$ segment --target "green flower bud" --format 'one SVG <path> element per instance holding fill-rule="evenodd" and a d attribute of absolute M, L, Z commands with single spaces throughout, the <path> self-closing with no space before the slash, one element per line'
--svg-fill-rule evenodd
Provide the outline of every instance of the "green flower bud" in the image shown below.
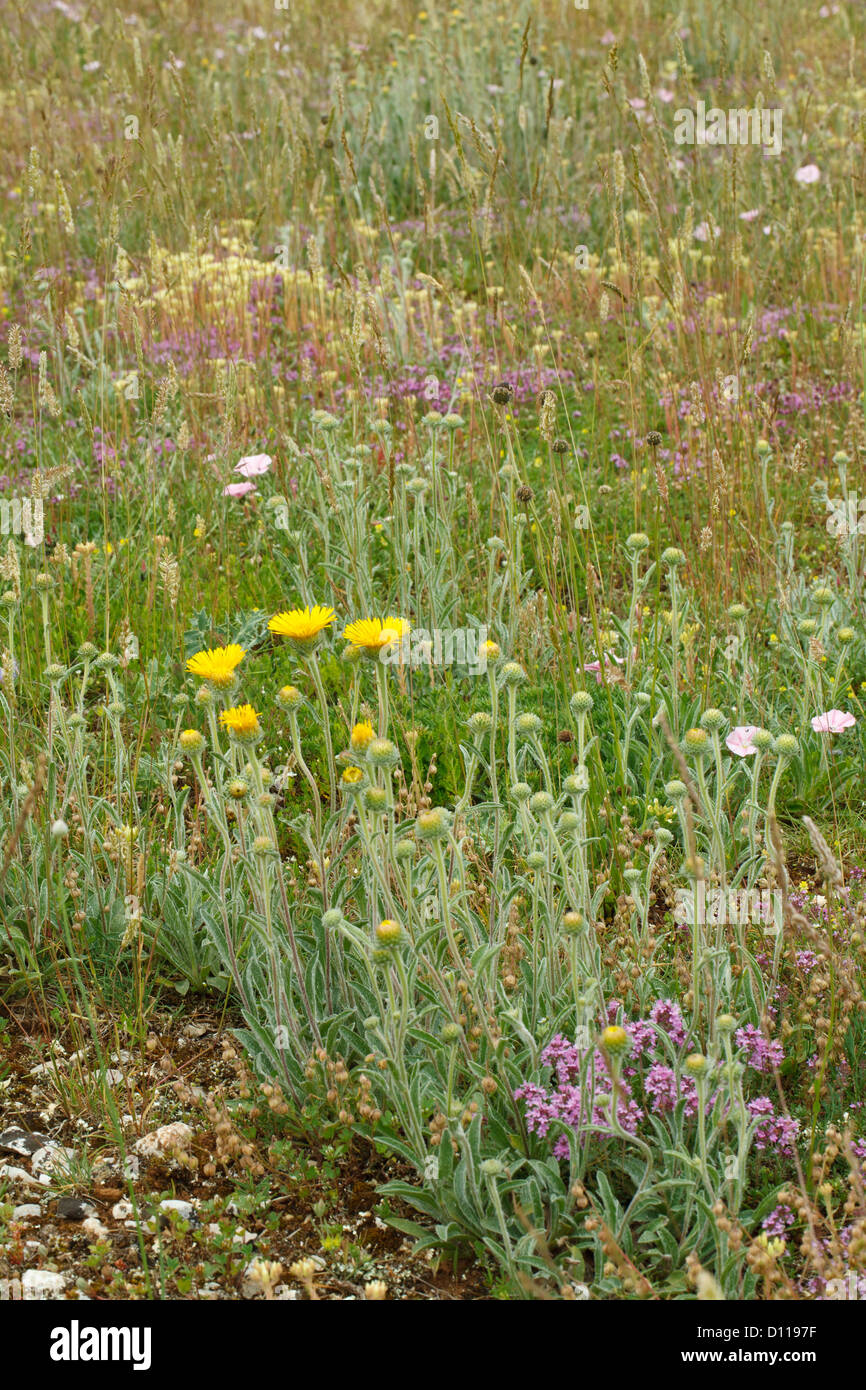
<path fill-rule="evenodd" d="M 417 816 L 415 824 L 417 838 L 428 841 L 434 841 L 447 838 L 452 820 L 452 813 L 443 807 L 436 807 L 422 812 Z"/>
<path fill-rule="evenodd" d="M 590 694 L 585 691 L 577 691 L 571 698 L 569 702 L 571 710 L 575 717 L 589 714 L 593 708 L 594 703 Z"/>
<path fill-rule="evenodd" d="M 605 1053 L 615 1058 L 621 1057 L 627 1050 L 629 1045 L 627 1032 L 621 1025 L 609 1025 L 603 1030 L 600 1040 L 600 1046 Z"/>
<path fill-rule="evenodd" d="M 637 554 L 648 548 L 650 541 L 648 536 L 642 532 L 631 533 L 626 539 L 625 547 L 628 552 Z"/>
<path fill-rule="evenodd" d="M 388 947 L 396 947 L 400 942 L 403 935 L 403 930 L 399 923 L 390 919 L 387 919 L 379 923 L 375 930 L 376 939 L 382 945 Z"/>
<path fill-rule="evenodd" d="M 296 710 L 304 701 L 304 695 L 298 688 L 292 685 L 286 685 L 279 690 L 277 694 L 277 703 L 282 707 L 289 710 Z"/>
<path fill-rule="evenodd" d="M 508 661 L 501 666 L 501 675 L 502 683 L 507 686 L 516 686 L 526 681 L 527 677 L 523 668 L 517 661 Z"/>
<path fill-rule="evenodd" d="M 523 713 L 517 716 L 515 723 L 516 731 L 523 736 L 538 735 L 543 727 L 541 719 L 536 715 L 532 713 Z"/>
<path fill-rule="evenodd" d="M 485 1177 L 492 1178 L 503 1176 L 506 1172 L 504 1164 L 495 1158 L 491 1158 L 483 1161 L 480 1165 L 481 1172 Z"/>
<path fill-rule="evenodd" d="M 397 763 L 399 756 L 397 748 L 390 740 L 377 738 L 370 741 L 366 751 L 366 759 L 373 767 L 388 768 L 392 767 Z"/>
<path fill-rule="evenodd" d="M 582 931 L 586 925 L 586 919 L 582 913 L 578 911 L 567 911 L 562 918 L 562 927 L 566 934 L 570 935 L 574 935 Z"/>
<path fill-rule="evenodd" d="M 701 717 L 700 722 L 702 729 L 712 733 L 718 733 L 726 726 L 727 720 L 723 712 L 715 708 L 710 708 L 705 711 Z"/>
<path fill-rule="evenodd" d="M 468 726 L 473 736 L 481 736 L 488 732 L 492 726 L 492 716 L 486 711 L 477 711 L 471 715 L 468 721 Z"/>
<path fill-rule="evenodd" d="M 697 755 L 703 754 L 708 748 L 709 740 L 706 731 L 700 728 L 691 728 L 686 733 L 684 739 L 684 745 L 687 751 Z"/>

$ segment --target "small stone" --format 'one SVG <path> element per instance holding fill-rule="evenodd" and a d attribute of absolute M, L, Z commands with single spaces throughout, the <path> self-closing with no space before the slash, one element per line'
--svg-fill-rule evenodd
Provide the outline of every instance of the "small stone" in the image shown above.
<path fill-rule="evenodd" d="M 82 1229 L 95 1240 L 103 1240 L 108 1239 L 110 1234 L 108 1230 L 97 1217 L 93 1216 L 85 1219 L 82 1225 Z"/>
<path fill-rule="evenodd" d="M 69 1173 L 72 1161 L 76 1158 L 76 1150 L 52 1143 L 48 1143 L 32 1155 L 32 1167 L 35 1174 L 64 1175 Z"/>
<path fill-rule="evenodd" d="M 60 1197 L 57 1202 L 55 1210 L 56 1219 L 73 1222 L 79 1222 L 96 1215 L 96 1208 L 89 1202 L 84 1199 L 73 1197 Z"/>
<path fill-rule="evenodd" d="M 29 1075 L 37 1077 L 57 1072 L 57 1061 L 50 1060 L 39 1064 L 30 1069 Z M 57 1051 L 63 1051 L 58 1046 Z"/>
<path fill-rule="evenodd" d="M 196 1212 L 191 1202 L 178 1199 L 166 1199 L 159 1202 L 160 1210 L 167 1213 L 176 1212 L 181 1219 L 185 1221 L 191 1222 L 196 1220 Z"/>
<path fill-rule="evenodd" d="M 103 1083 L 110 1087 L 114 1087 L 123 1085 L 125 1079 L 123 1071 L 116 1068 L 110 1068 L 103 1072 L 98 1070 L 91 1073 L 90 1079 L 96 1083 Z"/>
<path fill-rule="evenodd" d="M 26 1270 L 21 1279 L 22 1296 L 23 1300 L 39 1300 L 58 1299 L 63 1297 L 66 1281 L 65 1276 L 61 1273 L 43 1270 Z"/>
<path fill-rule="evenodd" d="M 28 1156 L 38 1151 L 50 1142 L 47 1136 L 37 1133 L 32 1133 L 18 1127 L 13 1126 L 0 1133 L 0 1149 L 18 1154 L 22 1156 Z"/>
<path fill-rule="evenodd" d="M 4 1178 L 11 1182 L 18 1182 L 30 1187 L 43 1186 L 49 1185 L 51 1179 L 46 1176 L 35 1176 L 23 1169 L 5 1163 L 0 1165 L 0 1178 Z"/>
<path fill-rule="evenodd" d="M 143 1157 L 152 1158 L 164 1158 L 178 1151 L 185 1151 L 190 1145 L 194 1132 L 188 1124 L 179 1121 L 162 1126 L 138 1140 L 135 1145 L 136 1153 Z"/>
<path fill-rule="evenodd" d="M 42 1214 L 41 1207 L 37 1204 L 23 1204 L 13 1209 L 12 1218 L 15 1221 L 27 1221 L 31 1219 L 38 1219 Z"/>

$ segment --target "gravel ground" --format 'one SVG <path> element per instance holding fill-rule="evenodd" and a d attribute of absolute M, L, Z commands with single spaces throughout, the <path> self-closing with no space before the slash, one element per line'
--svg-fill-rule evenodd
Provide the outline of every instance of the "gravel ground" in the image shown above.
<path fill-rule="evenodd" d="M 492 1297 L 479 1266 L 412 1254 L 412 1243 L 378 1216 L 377 1183 L 408 1174 L 403 1166 L 381 1156 L 355 1136 L 325 1134 L 318 1146 L 290 1132 L 287 1118 L 273 1113 L 269 1100 L 246 1070 L 225 1020 L 205 1009 L 151 1017 L 145 1047 L 126 1047 L 107 1026 L 99 1048 L 76 1040 L 87 1034 L 86 1023 L 49 1027 L 24 1004 L 0 1017 L 0 1298 L 127 1299 L 355 1299 L 466 1300 Z"/>

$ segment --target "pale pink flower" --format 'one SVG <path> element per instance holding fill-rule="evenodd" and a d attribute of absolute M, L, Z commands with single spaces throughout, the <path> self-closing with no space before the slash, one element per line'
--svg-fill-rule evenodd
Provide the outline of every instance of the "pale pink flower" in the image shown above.
<path fill-rule="evenodd" d="M 740 219 L 746 222 L 750 222 L 756 219 L 759 215 L 759 209 L 750 209 L 739 214 Z"/>
<path fill-rule="evenodd" d="M 731 730 L 725 740 L 726 747 L 737 757 L 746 757 L 755 754 L 758 750 L 752 741 L 758 726 L 747 725 L 749 726 L 738 726 Z"/>
<path fill-rule="evenodd" d="M 247 478 L 259 476 L 268 472 L 271 466 L 271 457 L 266 454 L 255 455 L 243 457 L 235 467 L 234 471 Z"/>
<path fill-rule="evenodd" d="M 831 710 L 811 718 L 811 727 L 815 732 L 828 733 L 841 733 L 846 729 L 854 726 L 857 722 L 854 716 L 848 712 L 835 709 Z"/>
<path fill-rule="evenodd" d="M 597 660 L 583 665 L 584 672 L 595 673 L 597 685 L 602 683 L 601 662 Z M 612 661 L 619 666 L 623 665 L 625 661 L 625 657 L 620 657 L 611 652 L 609 655 Z M 637 647 L 632 648 L 632 657 L 634 660 L 637 656 Z M 607 661 L 606 662 L 606 669 L 612 669 Z"/>
<path fill-rule="evenodd" d="M 694 228 L 693 233 L 694 238 L 701 242 L 706 242 L 711 239 L 715 239 L 720 235 L 718 227 L 706 221 L 702 221 Z"/>
<path fill-rule="evenodd" d="M 821 172 L 818 166 L 814 164 L 807 164 L 802 166 L 795 172 L 794 177 L 795 181 L 804 185 L 810 185 L 818 182 L 821 178 Z"/>
<path fill-rule="evenodd" d="M 234 498 L 241 498 L 252 492 L 258 490 L 253 482 L 241 482 L 228 484 L 223 490 L 223 495 Z"/>
<path fill-rule="evenodd" d="M 655 93 L 657 100 L 665 104 L 667 104 L 674 100 L 674 93 L 666 88 L 658 88 Z"/>

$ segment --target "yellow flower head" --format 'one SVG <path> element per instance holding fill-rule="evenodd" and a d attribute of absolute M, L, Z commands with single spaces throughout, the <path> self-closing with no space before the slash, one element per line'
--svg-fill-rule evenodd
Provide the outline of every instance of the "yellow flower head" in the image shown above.
<path fill-rule="evenodd" d="M 624 1028 L 619 1025 L 610 1025 L 601 1032 L 601 1046 L 605 1052 L 615 1057 L 620 1055 L 628 1048 L 628 1037 Z"/>
<path fill-rule="evenodd" d="M 355 621 L 349 624 L 344 631 L 343 636 L 352 646 L 368 656 L 376 657 L 387 647 L 400 641 L 411 629 L 407 621 L 399 617 L 389 616 L 383 620 L 379 619 L 364 619 Z"/>
<path fill-rule="evenodd" d="M 356 786 L 363 781 L 364 775 L 362 769 L 353 766 L 349 766 L 342 771 L 341 781 L 345 786 L 350 787 Z"/>
<path fill-rule="evenodd" d="M 191 657 L 186 664 L 188 671 L 222 690 L 231 687 L 234 682 L 234 671 L 245 655 L 245 650 L 236 644 L 200 652 Z"/>
<path fill-rule="evenodd" d="M 258 714 L 250 704 L 229 708 L 219 714 L 220 723 L 233 735 L 241 741 L 251 742 L 256 740 L 261 734 L 261 730 L 258 720 Z"/>
<path fill-rule="evenodd" d="M 306 646 L 313 645 L 324 629 L 334 622 L 336 615 L 331 607 L 316 605 L 311 608 L 297 609 L 278 613 L 270 619 L 268 626 L 272 632 Z"/>
<path fill-rule="evenodd" d="M 350 743 L 353 750 L 363 752 L 374 738 L 374 731 L 372 725 L 369 721 L 364 721 L 356 723 L 351 732 L 350 739 Z"/>

